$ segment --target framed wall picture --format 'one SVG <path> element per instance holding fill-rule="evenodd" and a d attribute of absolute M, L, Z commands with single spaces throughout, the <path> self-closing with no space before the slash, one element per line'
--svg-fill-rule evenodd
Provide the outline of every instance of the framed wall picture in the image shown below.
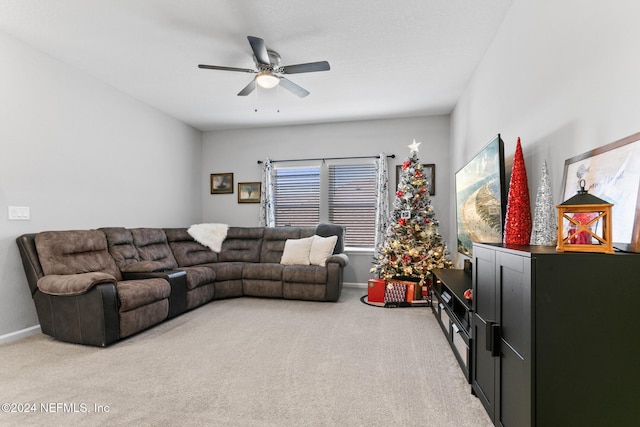
<path fill-rule="evenodd" d="M 244 183 L 238 183 L 238 203 L 259 203 L 261 195 L 261 182 L 246 182 Z"/>
<path fill-rule="evenodd" d="M 435 164 L 422 164 L 422 174 L 426 177 L 428 182 L 427 187 L 430 196 L 435 196 Z M 401 164 L 396 167 L 396 189 L 399 184 L 403 172 Z"/>
<path fill-rule="evenodd" d="M 614 248 L 634 252 L 640 252 L 640 132 L 566 160 L 564 167 L 561 202 L 573 197 L 580 188 L 580 180 L 585 179 L 585 188 L 589 193 L 614 205 L 612 209 L 612 236 Z"/>
<path fill-rule="evenodd" d="M 210 182 L 211 194 L 228 194 L 233 193 L 234 184 L 233 181 L 233 173 L 218 173 L 210 175 Z"/>

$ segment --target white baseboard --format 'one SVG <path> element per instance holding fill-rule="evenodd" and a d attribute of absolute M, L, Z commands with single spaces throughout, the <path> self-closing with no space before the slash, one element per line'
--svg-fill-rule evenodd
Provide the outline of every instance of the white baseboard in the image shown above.
<path fill-rule="evenodd" d="M 40 325 L 36 325 L 31 327 L 0 336 L 0 344 L 3 344 L 15 341 L 41 332 Z"/>
<path fill-rule="evenodd" d="M 344 282 L 343 282 L 343 287 L 350 288 L 367 289 L 367 284 L 365 283 Z"/>

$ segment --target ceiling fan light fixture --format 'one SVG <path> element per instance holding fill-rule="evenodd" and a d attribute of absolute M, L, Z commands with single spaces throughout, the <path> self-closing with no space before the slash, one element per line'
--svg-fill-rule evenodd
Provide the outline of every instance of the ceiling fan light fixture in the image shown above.
<path fill-rule="evenodd" d="M 261 87 L 266 89 L 270 89 L 278 85 L 280 80 L 278 77 L 265 71 L 259 73 L 256 78 L 256 83 Z"/>

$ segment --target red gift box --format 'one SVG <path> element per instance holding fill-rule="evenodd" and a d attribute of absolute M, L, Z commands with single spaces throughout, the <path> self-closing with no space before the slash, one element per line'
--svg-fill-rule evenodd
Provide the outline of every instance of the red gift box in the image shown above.
<path fill-rule="evenodd" d="M 418 287 L 418 283 L 406 283 L 407 288 L 406 297 L 406 302 L 411 302 L 415 299 L 417 299 L 417 295 L 416 291 Z"/>
<path fill-rule="evenodd" d="M 422 289 L 418 282 L 403 281 L 399 280 L 391 279 L 386 283 L 393 285 L 400 285 L 404 286 L 405 290 L 405 297 L 402 301 L 410 303 L 411 302 L 418 299 L 421 299 Z M 400 300 L 395 302 L 401 302 Z"/>
<path fill-rule="evenodd" d="M 368 289 L 367 302 L 376 302 L 383 303 L 384 301 L 385 287 L 386 283 L 384 279 L 368 279 Z"/>
<path fill-rule="evenodd" d="M 407 287 L 406 283 L 400 282 L 388 282 L 385 288 L 384 303 L 396 303 L 405 302 L 407 293 Z"/>

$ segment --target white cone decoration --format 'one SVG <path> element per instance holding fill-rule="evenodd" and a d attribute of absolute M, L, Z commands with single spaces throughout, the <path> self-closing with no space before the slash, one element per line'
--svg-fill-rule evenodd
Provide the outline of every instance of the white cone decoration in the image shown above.
<path fill-rule="evenodd" d="M 552 196 L 550 179 L 548 174 L 546 160 L 542 168 L 542 172 L 536 198 L 530 243 L 532 245 L 541 245 L 554 246 L 557 242 L 557 218 Z"/>

